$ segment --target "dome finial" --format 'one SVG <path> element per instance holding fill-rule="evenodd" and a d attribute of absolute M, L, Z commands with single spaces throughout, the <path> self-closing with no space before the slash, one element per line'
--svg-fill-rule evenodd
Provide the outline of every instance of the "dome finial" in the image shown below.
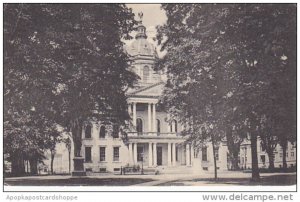
<path fill-rule="evenodd" d="M 139 12 L 138 14 L 138 18 L 139 18 L 138 24 L 136 28 L 137 29 L 137 33 L 135 37 L 137 39 L 142 38 L 146 39 L 147 38 L 146 31 L 146 27 L 144 26 L 142 22 L 143 16 L 143 12 Z"/>

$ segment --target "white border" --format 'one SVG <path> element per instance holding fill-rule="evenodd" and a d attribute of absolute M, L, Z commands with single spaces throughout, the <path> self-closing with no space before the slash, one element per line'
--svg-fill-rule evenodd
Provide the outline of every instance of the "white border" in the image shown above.
<path fill-rule="evenodd" d="M 127 193 L 98 193 L 76 192 L 75 194 L 84 197 L 80 199 L 80 201 L 93 200 L 105 201 L 107 200 L 112 201 L 116 200 L 141 201 L 153 201 L 157 200 L 160 201 L 169 200 L 176 201 L 191 200 L 200 201 L 203 199 L 198 197 L 206 191 L 225 191 L 229 192 L 234 191 L 252 191 L 257 193 L 257 191 L 271 191 L 275 193 L 283 191 L 295 191 L 297 186 L 209 186 L 189 187 L 185 186 L 167 187 L 141 187 L 137 186 L 123 187 L 106 187 L 102 186 L 96 187 L 97 186 L 85 187 L 76 187 L 72 186 L 68 187 L 30 186 L 15 186 L 13 187 L 5 187 L 5 191 L 42 191 L 34 194 L 49 195 L 53 193 L 45 193 L 45 191 L 175 191 L 172 193 L 143 193 L 145 194 L 135 192 Z M 263 3 L 296 3 L 299 1 L 277 1 L 279 0 L 267 1 L 263 0 L 259 1 L 218 1 L 212 0 L 208 1 L 205 0 L 201 1 L 187 1 L 183 3 Z M 88 2 L 89 3 L 161 3 L 162 0 L 140 1 L 134 1 L 130 0 L 122 1 L 123 0 L 99 1 L 92 0 Z M 48 3 L 87 3 L 85 1 L 73 1 L 69 0 L 59 1 L 55 0 L 49 1 L 23 0 L 24 3 L 41 3 L 39 2 Z M 3 84 L 3 52 L 0 51 L 1 62 L 0 81 L 0 87 L 2 94 Z M 0 128 L 3 132 L 3 93 L 0 100 L 1 117 L 0 115 Z M 1 197 L 14 194 L 15 196 L 21 193 L 18 193 L 2 192 Z M 200 191 L 196 193 L 182 193 L 179 195 L 175 193 L 179 191 Z M 1 30 L 3 33 L 3 14 L 1 11 L 0 24 Z M 19 3 L 21 2 L 16 0 L 8 1 L 1 1 L 1 3 Z M 164 0 L 163 3 L 180 3 L 177 1 Z M 3 179 L 3 166 L 0 167 L 1 179 Z M 300 198 L 298 193 L 294 193 L 295 196 L 294 201 Z M 0 43 L 0 47 L 3 47 L 3 37 L 1 37 Z M 299 15 L 297 15 L 297 25 L 299 25 Z M 0 160 L 3 165 L 3 156 L 1 155 Z M 4 149 L 0 146 L 1 153 L 2 155 Z M 299 87 L 297 84 L 297 92 L 299 95 Z M 299 126 L 299 118 L 297 121 L 297 126 Z M 1 188 L 3 191 L 3 185 L 1 182 Z M 0 7 L 3 11 L 3 4 Z M 100 195 L 94 198 L 95 194 Z M 67 195 L 71 195 L 73 193 L 67 193 Z M 299 70 L 297 73 L 299 79 Z M 299 183 L 299 174 L 297 180 Z M 261 193 L 262 194 L 271 194 L 269 193 Z M 297 45 L 299 45 L 299 41 L 298 39 Z M 296 154 L 299 154 L 298 150 Z"/>

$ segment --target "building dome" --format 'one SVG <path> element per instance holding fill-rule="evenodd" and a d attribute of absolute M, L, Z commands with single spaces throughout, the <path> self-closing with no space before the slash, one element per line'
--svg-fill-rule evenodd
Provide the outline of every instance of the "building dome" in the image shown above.
<path fill-rule="evenodd" d="M 138 56 L 136 55 L 144 56 L 157 57 L 157 53 L 155 48 L 153 44 L 150 43 L 147 39 L 146 31 L 146 27 L 142 24 L 142 21 L 139 21 L 139 23 L 136 29 L 137 29 L 137 33 L 133 42 L 126 47 L 126 49 L 127 53 L 131 56 Z"/>
<path fill-rule="evenodd" d="M 146 56 L 152 56 L 152 57 L 156 56 L 156 51 L 153 45 L 146 40 L 148 39 L 136 39 L 138 40 L 134 40 L 126 49 L 127 53 L 131 56 L 141 55 Z"/>

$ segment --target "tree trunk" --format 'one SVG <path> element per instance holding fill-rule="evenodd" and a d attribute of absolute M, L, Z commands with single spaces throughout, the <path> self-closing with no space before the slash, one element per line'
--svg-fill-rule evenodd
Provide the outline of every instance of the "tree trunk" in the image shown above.
<path fill-rule="evenodd" d="M 270 171 L 274 171 L 274 166 L 275 168 L 274 163 L 274 152 L 272 151 L 268 151 L 267 154 L 268 154 L 269 162 L 269 169 Z"/>
<path fill-rule="evenodd" d="M 37 175 L 38 173 L 38 167 L 37 169 L 38 163 L 36 159 L 31 159 L 33 158 L 29 159 L 30 167 L 30 174 L 33 175 Z"/>
<path fill-rule="evenodd" d="M 10 155 L 11 157 L 11 171 L 13 176 L 24 176 L 25 174 L 25 169 L 24 160 L 22 152 L 16 152 Z"/>
<path fill-rule="evenodd" d="M 287 141 L 285 140 L 282 145 L 283 155 L 283 159 L 282 157 L 283 163 L 283 170 L 286 171 L 287 169 L 286 155 L 287 145 Z"/>
<path fill-rule="evenodd" d="M 82 139 L 82 134 L 83 122 L 79 119 L 75 119 L 72 123 L 72 129 L 71 127 L 73 141 L 74 143 L 74 156 L 77 157 L 81 157 L 81 153 Z"/>
<path fill-rule="evenodd" d="M 217 181 L 217 165 L 216 158 L 215 143 L 214 136 L 212 133 L 211 137 L 212 143 L 213 154 L 214 166 L 214 180 Z"/>
<path fill-rule="evenodd" d="M 84 170 L 84 159 L 81 155 L 82 137 L 83 121 L 80 119 L 78 118 L 74 120 L 73 119 L 71 128 L 73 141 L 74 145 L 74 162 L 73 167 L 74 169 L 72 173 L 73 176 L 86 176 L 86 172 Z"/>
<path fill-rule="evenodd" d="M 253 133 L 251 133 L 251 147 L 252 163 L 252 181 L 258 182 L 260 179 L 258 164 L 257 149 L 257 135 Z"/>
<path fill-rule="evenodd" d="M 231 129 L 228 128 L 226 132 L 227 146 L 230 158 L 231 168 L 229 169 L 234 170 L 239 170 L 239 163 L 238 165 L 239 155 L 240 145 L 234 143 L 233 136 Z"/>
<path fill-rule="evenodd" d="M 232 161 L 231 159 L 232 163 L 231 161 L 232 165 L 232 169 L 235 170 L 239 170 L 239 151 L 234 151 L 232 154 Z"/>
<path fill-rule="evenodd" d="M 51 151 L 51 172 L 52 176 L 54 174 L 53 163 L 54 165 L 55 152 L 53 151 Z"/>

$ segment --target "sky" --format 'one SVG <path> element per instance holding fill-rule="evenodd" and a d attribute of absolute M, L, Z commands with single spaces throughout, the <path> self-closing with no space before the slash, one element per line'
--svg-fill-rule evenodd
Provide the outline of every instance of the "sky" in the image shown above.
<path fill-rule="evenodd" d="M 160 8 L 161 4 L 126 4 L 130 9 L 131 7 L 134 14 L 135 14 L 136 20 L 139 20 L 138 15 L 139 12 L 143 12 L 143 19 L 142 17 L 143 24 L 146 28 L 146 33 L 148 37 L 148 41 L 149 41 L 155 45 L 157 45 L 157 44 L 153 39 L 156 35 L 156 26 L 161 25 L 163 25 L 167 20 L 167 18 L 165 12 Z M 157 50 L 160 57 L 163 54 L 158 50 L 160 50 L 158 46 Z M 132 33 L 132 36 L 135 36 L 135 33 Z M 130 41 L 125 43 L 127 44 L 131 42 Z"/>
<path fill-rule="evenodd" d="M 139 12 L 143 12 L 143 24 L 146 26 L 147 30 L 148 37 L 151 38 L 155 36 L 156 32 L 156 31 L 155 27 L 158 25 L 162 25 L 166 22 L 167 18 L 164 11 L 159 7 L 162 5 L 158 4 L 127 4 L 128 7 L 132 9 L 136 16 L 136 20 L 138 19 L 137 16 L 137 15 Z"/>

